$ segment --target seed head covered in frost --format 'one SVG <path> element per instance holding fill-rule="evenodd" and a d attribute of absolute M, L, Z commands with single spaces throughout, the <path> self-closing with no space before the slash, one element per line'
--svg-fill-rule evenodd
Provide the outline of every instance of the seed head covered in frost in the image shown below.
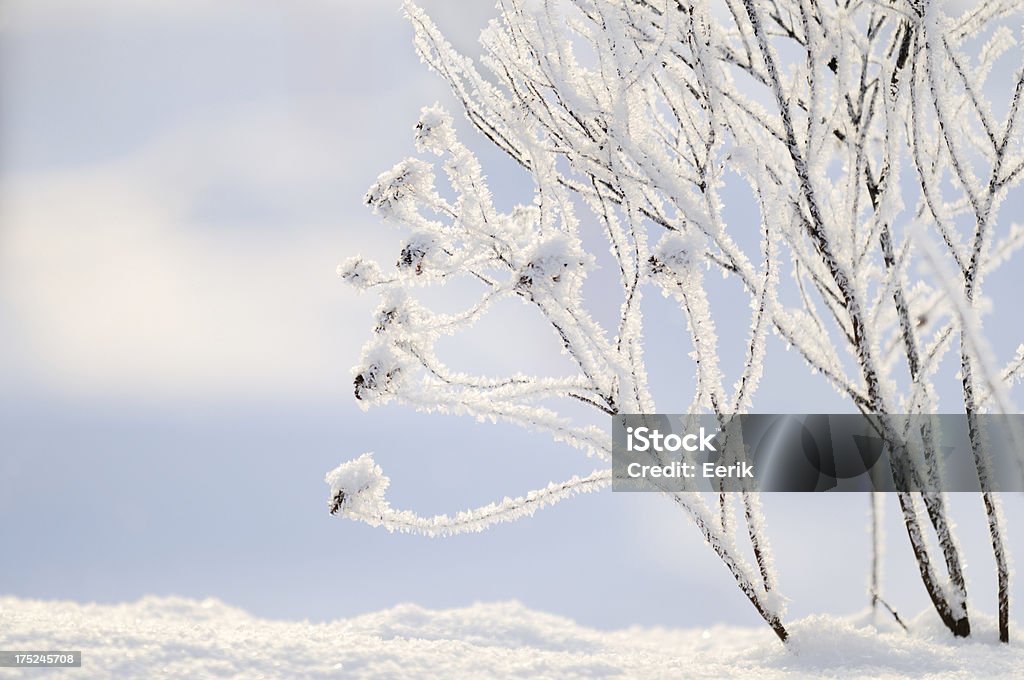
<path fill-rule="evenodd" d="M 653 275 L 666 275 L 676 281 L 689 281 L 697 271 L 705 250 L 705 243 L 700 235 L 693 233 L 667 232 L 660 240 L 655 249 L 654 253 L 649 260 L 650 270 Z"/>
<path fill-rule="evenodd" d="M 402 247 L 396 265 L 399 270 L 410 271 L 418 276 L 431 269 L 432 260 L 438 254 L 437 241 L 432 235 L 425 233 L 414 233 L 406 241 Z"/>
<path fill-rule="evenodd" d="M 412 368 L 406 357 L 398 352 L 395 347 L 384 339 L 372 342 L 364 352 L 363 360 L 355 370 L 355 377 L 353 382 L 355 396 L 364 408 L 371 404 L 383 404 L 388 402 L 399 390 L 406 380 Z"/>
<path fill-rule="evenodd" d="M 358 458 L 342 464 L 326 474 L 325 479 L 331 490 L 329 503 L 330 513 L 335 515 L 339 512 L 361 515 L 366 514 L 379 514 L 380 509 L 386 506 L 385 493 L 390 481 L 375 462 L 371 453 L 364 453 Z"/>
<path fill-rule="evenodd" d="M 405 291 L 399 288 L 395 288 L 387 291 L 382 295 L 381 302 L 374 314 L 376 324 L 374 329 L 376 333 L 392 332 L 402 332 L 418 319 L 420 311 L 416 304 Z"/>
<path fill-rule="evenodd" d="M 412 209 L 412 199 L 417 197 L 426 198 L 435 195 L 433 170 L 429 163 L 415 158 L 409 158 L 398 163 L 392 169 L 380 174 L 365 196 L 364 201 L 373 208 L 375 212 L 385 218 L 396 216 L 400 217 Z"/>
<path fill-rule="evenodd" d="M 583 252 L 578 243 L 563 234 L 556 234 L 537 243 L 525 256 L 526 263 L 520 270 L 517 285 L 517 289 L 532 291 L 543 289 L 551 293 L 561 292 L 571 294 L 575 291 L 592 262 L 592 256 Z"/>
<path fill-rule="evenodd" d="M 427 151 L 439 155 L 452 148 L 456 142 L 452 118 L 448 112 L 438 104 L 421 109 L 421 116 L 415 127 L 415 138 L 416 148 L 420 151 Z"/>
<path fill-rule="evenodd" d="M 381 282 L 382 278 L 379 266 L 374 262 L 357 256 L 348 259 L 337 267 L 337 273 L 339 277 L 356 288 L 362 290 Z"/>

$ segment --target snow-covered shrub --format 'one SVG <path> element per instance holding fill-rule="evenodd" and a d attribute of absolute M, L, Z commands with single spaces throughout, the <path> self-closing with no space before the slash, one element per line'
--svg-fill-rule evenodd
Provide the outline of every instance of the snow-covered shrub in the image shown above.
<path fill-rule="evenodd" d="M 1024 230 L 1000 221 L 999 208 L 1024 177 L 1023 69 L 1008 74 L 1002 57 L 1022 51 L 1010 25 L 1021 20 L 1021 3 L 979 3 L 954 18 L 938 0 L 848 3 L 787 1 L 499 0 L 500 15 L 481 34 L 483 70 L 451 46 L 428 16 L 410 1 L 405 6 L 421 59 L 446 81 L 472 127 L 531 176 L 534 195 L 509 211 L 497 210 L 478 159 L 458 138 L 453 117 L 438 104 L 423 109 L 414 130 L 417 150 L 439 162 L 448 186 L 441 196 L 434 164 L 409 158 L 379 176 L 365 197 L 377 215 L 408 230 L 391 275 L 356 257 L 339 267 L 339 276 L 359 287 L 385 290 L 363 359 L 355 373 L 355 394 L 363 406 L 397 400 L 424 410 L 509 422 L 543 432 L 607 463 L 611 450 L 606 415 L 658 412 L 648 381 L 642 294 L 653 288 L 677 302 L 688 328 L 695 374 L 691 410 L 724 417 L 750 409 L 764 369 L 769 334 L 775 334 L 856 409 L 865 413 L 934 413 L 939 407 L 935 382 L 944 356 L 958 353 L 960 405 L 970 424 L 984 411 L 1014 412 L 1010 389 L 1024 373 L 1021 350 L 1000 369 L 984 335 L 982 280 L 1024 247 Z M 432 350 L 437 337 L 465 330 L 503 298 L 519 298 L 551 326 L 553 345 L 570 356 L 576 369 L 569 377 L 471 375 L 449 367 Z M 783 641 L 788 635 L 757 496 L 748 492 L 708 500 L 689 492 L 665 492 L 695 523 L 750 602 Z M 330 473 L 332 511 L 384 526 L 434 535 L 479 528 L 610 482 L 608 468 L 451 517 L 424 518 L 391 509 L 382 495 L 388 478 L 365 456 Z M 941 493 L 896 494 L 924 586 L 942 622 L 958 636 L 971 633 L 963 561 Z M 722 356 L 705 279 L 710 268 L 730 278 L 750 299 L 750 328 L 742 355 Z M 582 284 L 596 263 L 582 229 L 603 233 L 618 279 L 616 322 L 602 325 L 589 314 Z M 974 455 L 997 568 L 1000 637 L 1008 641 L 1009 575 L 1001 511 L 984 455 Z M 459 278 L 479 286 L 478 300 L 457 314 L 437 314 L 413 298 L 415 288 Z M 915 446 L 911 473 L 932 480 L 941 476 L 931 431 L 894 436 Z M 757 220 L 728 224 L 723 195 L 729 174 L 742 179 Z M 579 423 L 555 405 L 569 401 L 591 408 L 595 421 Z M 875 555 L 871 602 L 882 602 Z M 985 98 L 998 90 L 1009 102 L 995 108 Z M 754 564 L 745 559 L 740 541 L 749 541 Z M 743 530 L 737 527 L 735 501 L 741 503 Z M 933 530 L 939 550 L 925 539 Z"/>

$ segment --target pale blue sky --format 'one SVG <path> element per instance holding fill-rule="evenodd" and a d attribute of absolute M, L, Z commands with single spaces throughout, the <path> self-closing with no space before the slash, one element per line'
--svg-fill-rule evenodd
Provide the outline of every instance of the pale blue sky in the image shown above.
<path fill-rule="evenodd" d="M 376 175 L 413 150 L 410 131 L 422 104 L 450 102 L 443 83 L 419 64 L 397 2 L 132 2 L 128 0 L 7 0 L 0 6 L 0 354 L 0 593 L 29 597 L 123 602 L 149 593 L 217 597 L 265 616 L 323 619 L 378 609 L 406 601 L 437 607 L 511 598 L 594 625 L 756 623 L 757 616 L 691 525 L 668 503 L 649 495 L 605 493 L 573 500 L 517 524 L 444 541 L 393 535 L 327 516 L 324 472 L 370 449 L 392 478 L 391 502 L 426 513 L 454 511 L 590 470 L 589 462 L 536 434 L 390 407 L 362 414 L 352 400 L 349 370 L 369 332 L 372 297 L 358 296 L 335 280 L 334 265 L 355 252 L 390 257 L 400 238 L 362 207 L 361 196 Z M 768 524 L 792 614 L 854 611 L 866 603 L 866 498 L 766 497 Z M 848 410 L 844 402 L 775 343 L 757 405 L 763 411 Z M 474 339 L 449 345 L 471 365 L 508 364 L 507 353 L 489 341 L 516 327 L 517 363 L 560 366 L 550 333 L 517 309 L 517 323 L 488 322 Z M 980 608 L 994 611 L 994 584 L 979 501 L 957 497 L 955 506 Z M 914 613 L 927 604 L 892 507 L 887 588 L 899 608 Z M 662 394 L 689 383 L 683 321 L 676 317 L 654 325 L 650 353 L 681 369 L 654 376 Z M 428 2 L 457 46 L 470 48 L 490 12 L 489 3 Z M 529 200 L 524 177 L 476 141 L 501 205 Z M 989 321 L 997 351 L 1021 342 L 1019 318 L 1005 313 Z M 1007 498 L 1011 543 L 1022 555 L 1024 506 L 1019 496 Z M 988 285 L 1009 296 L 1021 281 L 1018 267 Z M 742 340 L 748 319 L 720 320 L 722 335 Z M 652 311 L 669 309 L 652 295 Z"/>

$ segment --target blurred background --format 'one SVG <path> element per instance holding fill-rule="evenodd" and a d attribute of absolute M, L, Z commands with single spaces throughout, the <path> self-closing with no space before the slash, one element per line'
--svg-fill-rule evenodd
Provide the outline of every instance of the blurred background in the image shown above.
<path fill-rule="evenodd" d="M 426 514 L 463 509 L 592 470 L 591 462 L 540 435 L 392 406 L 363 413 L 354 405 L 350 372 L 369 333 L 373 296 L 359 295 L 336 280 L 337 263 L 357 253 L 392 261 L 402 235 L 377 221 L 360 199 L 377 175 L 413 151 L 412 129 L 421 106 L 439 101 L 456 110 L 443 82 L 418 61 L 398 2 L 381 1 L 1 0 L 0 5 L 0 547 L 0 594 L 115 603 L 149 594 L 215 597 L 264 617 L 319 620 L 348 616 L 410 602 L 437 608 L 510 598 L 605 629 L 634 625 L 707 626 L 717 622 L 757 625 L 759 618 L 691 524 L 667 501 L 645 494 L 595 494 L 558 505 L 529 520 L 443 541 L 386 533 L 327 515 L 325 471 L 370 450 L 392 480 L 392 505 Z M 850 613 L 867 606 L 868 498 L 859 495 L 775 496 L 763 500 L 790 618 L 817 612 Z M 445 341 L 468 365 L 500 375 L 528 366 L 559 371 L 566 365 L 549 330 L 519 306 L 482 323 L 472 338 Z M 772 338 L 767 373 L 755 403 L 762 412 L 849 411 L 847 403 Z M 980 499 L 960 495 L 951 500 L 967 560 L 974 608 L 995 612 L 995 579 Z M 885 591 L 900 613 L 913 614 L 928 606 L 893 499 L 889 501 Z M 676 314 L 652 325 L 651 351 L 677 369 L 654 376 L 663 392 L 678 393 L 663 409 L 684 407 L 692 379 L 684 321 Z M 476 35 L 494 13 L 489 3 L 423 2 L 457 47 L 476 54 Z M 479 152 L 500 207 L 530 201 L 530 181 L 458 121 L 465 140 Z M 1020 316 L 1004 310 L 987 326 L 1001 358 L 1021 341 Z M 1017 495 L 1005 497 L 1012 550 L 1024 555 L 1024 501 Z M 743 315 L 717 322 L 726 346 L 742 344 L 749 320 Z M 1022 281 L 1019 267 L 985 281 L 988 288 L 1010 297 Z M 669 306 L 650 295 L 654 318 Z"/>

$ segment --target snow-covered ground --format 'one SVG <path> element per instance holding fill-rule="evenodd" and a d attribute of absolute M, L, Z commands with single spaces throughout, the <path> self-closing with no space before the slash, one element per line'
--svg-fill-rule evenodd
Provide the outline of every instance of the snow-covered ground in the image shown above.
<path fill-rule="evenodd" d="M 834 618 L 814 617 L 790 623 L 794 642 L 785 650 L 766 629 L 727 627 L 679 630 L 636 628 L 608 632 L 582 627 L 568 619 L 531 610 L 517 603 L 478 604 L 461 610 L 431 611 L 412 605 L 325 624 L 263 620 L 216 600 L 147 597 L 132 604 L 106 605 L 0 598 L 0 649 L 73 649 L 83 651 L 82 669 L 31 670 L 31 677 L 103 678 L 480 678 L 503 677 L 552 678 L 594 677 L 707 678 L 1021 678 L 1024 656 L 1021 645 L 1000 646 L 989 625 L 971 642 L 955 641 L 923 616 L 912 622 L 912 636 L 900 631 L 883 631 Z M 0 677 L 22 677 L 30 672 L 0 668 Z"/>

